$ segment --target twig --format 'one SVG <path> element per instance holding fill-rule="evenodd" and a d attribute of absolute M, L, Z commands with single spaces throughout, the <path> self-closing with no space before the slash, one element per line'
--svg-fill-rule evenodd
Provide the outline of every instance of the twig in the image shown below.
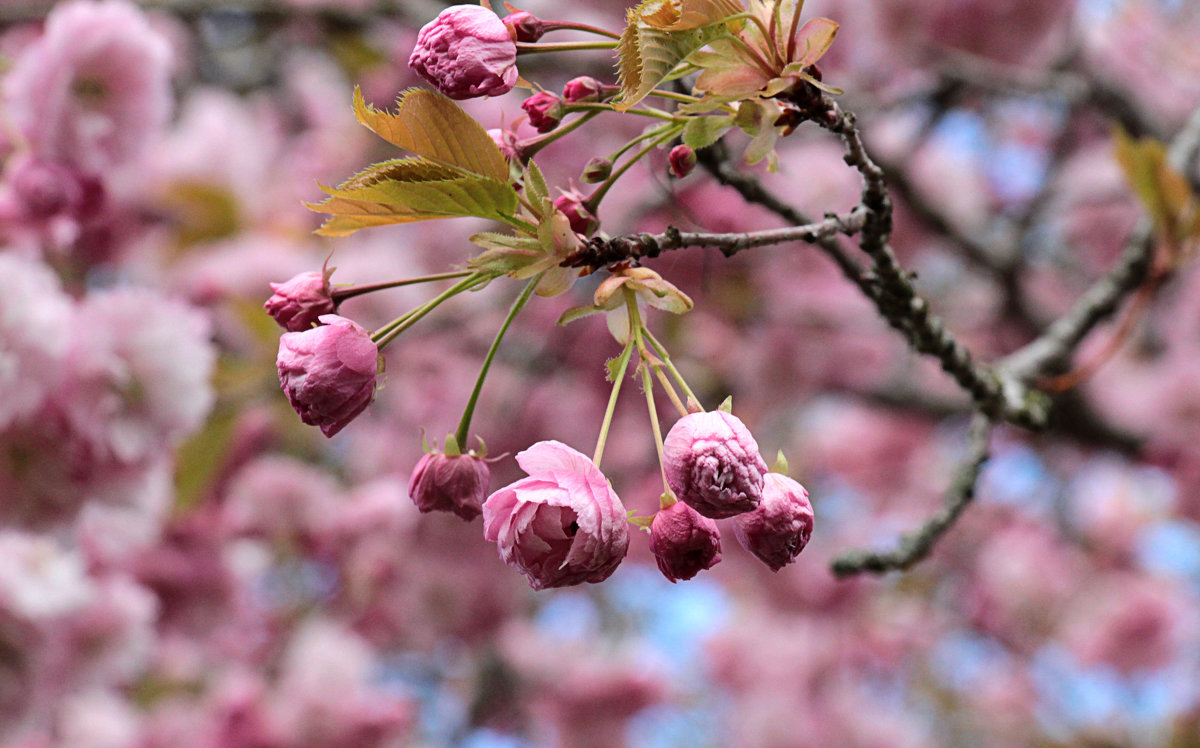
<path fill-rule="evenodd" d="M 831 215 L 821 221 L 783 228 L 740 233 L 682 232 L 672 226 L 660 234 L 644 233 L 607 239 L 596 237 L 566 258 L 561 264 L 566 267 L 586 267 L 597 268 L 625 261 L 656 257 L 663 252 L 690 247 L 716 247 L 727 257 L 747 249 L 795 241 L 818 243 L 839 234 L 853 235 L 862 229 L 867 213 L 860 208 L 842 215 Z"/>
<path fill-rule="evenodd" d="M 954 479 L 946 494 L 943 507 L 918 528 L 902 537 L 897 548 L 890 551 L 876 551 L 858 550 L 845 553 L 835 559 L 830 566 L 834 574 L 841 577 L 867 572 L 879 574 L 889 571 L 906 569 L 928 556 L 939 539 L 953 526 L 957 519 L 974 498 L 978 476 L 989 455 L 989 438 L 993 423 L 985 414 L 975 413 L 969 426 L 967 450 L 958 468 Z"/>

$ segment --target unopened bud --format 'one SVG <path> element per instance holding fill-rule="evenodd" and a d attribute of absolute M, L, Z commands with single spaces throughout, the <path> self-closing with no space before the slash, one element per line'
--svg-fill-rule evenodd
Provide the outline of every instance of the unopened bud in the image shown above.
<path fill-rule="evenodd" d="M 651 527 L 650 551 L 654 554 L 660 571 L 673 583 L 679 580 L 689 580 L 701 571 L 712 567 L 721 560 L 720 533 L 716 522 L 703 516 L 683 502 L 678 501 L 670 506 L 659 510 L 655 515 Z"/>
<path fill-rule="evenodd" d="M 582 172 L 581 178 L 584 183 L 598 183 L 603 181 L 611 175 L 613 166 L 611 160 L 595 157 L 588 161 Z"/>
<path fill-rule="evenodd" d="M 581 76 L 568 81 L 565 85 L 563 91 L 563 98 L 567 101 L 573 103 L 600 101 L 604 87 L 598 80 L 589 76 Z"/>
<path fill-rule="evenodd" d="M 516 11 L 506 16 L 502 19 L 514 42 L 530 43 L 538 41 L 545 34 L 545 24 L 538 18 L 527 11 Z"/>
<path fill-rule="evenodd" d="M 539 133 L 549 132 L 557 127 L 563 115 L 562 103 L 558 96 L 546 91 L 542 91 L 534 94 L 522 102 L 521 106 L 528 115 L 530 124 L 536 128 Z"/>
<path fill-rule="evenodd" d="M 688 176 L 697 164 L 697 157 L 695 151 L 690 146 L 684 145 L 676 145 L 669 153 L 668 158 L 670 173 L 677 178 L 682 178 Z"/>

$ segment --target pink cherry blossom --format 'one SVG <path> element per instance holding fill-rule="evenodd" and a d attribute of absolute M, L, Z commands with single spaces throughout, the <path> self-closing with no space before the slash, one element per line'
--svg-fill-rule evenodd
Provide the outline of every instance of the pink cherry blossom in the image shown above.
<path fill-rule="evenodd" d="M 135 158 L 165 126 L 172 107 L 169 72 L 171 49 L 168 40 L 150 26 L 144 14 L 134 4 L 118 0 L 81 1 L 58 4 L 47 18 L 43 36 L 20 55 L 5 79 L 5 93 L 12 116 L 37 153 L 95 173 Z"/>
<path fill-rule="evenodd" d="M 753 510 L 761 501 L 764 477 L 768 469 L 760 454 L 755 440 L 741 420 L 731 414 L 719 411 L 688 414 L 676 422 L 664 441 L 663 455 L 664 467 L 669 485 L 679 499 L 686 502 L 703 515 L 715 519 L 721 519 Z"/>
<path fill-rule="evenodd" d="M 584 455 L 557 441 L 543 441 L 518 454 L 517 463 L 530 475 L 490 495 L 483 506 L 485 539 L 497 543 L 501 559 L 524 574 L 534 590 L 602 581 L 612 574 L 626 554 L 629 542 L 624 506 L 598 468 Z"/>
<path fill-rule="evenodd" d="M 654 555 L 661 572 L 672 582 L 691 579 L 702 570 L 709 569 L 721 560 L 720 533 L 715 521 L 701 515 L 684 502 L 678 501 L 669 507 L 660 510 L 655 514 L 651 527 L 650 550 Z"/>
<path fill-rule="evenodd" d="M 273 294 L 264 304 L 264 308 L 281 327 L 294 332 L 306 330 L 312 327 L 322 315 L 335 313 L 336 305 L 332 297 L 328 272 L 307 271 L 297 275 L 283 283 L 270 283 Z"/>
<path fill-rule="evenodd" d="M 490 472 L 485 460 L 472 454 L 448 455 L 441 453 L 425 454 L 414 468 L 409 484 L 409 495 L 421 512 L 442 511 L 452 512 L 468 522 L 481 514 L 481 506 L 487 491 Z"/>
<path fill-rule="evenodd" d="M 0 390 L 6 394 L 0 400 L 0 429 L 35 412 L 55 385 L 70 339 L 71 301 L 62 291 L 57 277 L 45 265 L 10 254 L 0 255 L 0 351 Z"/>
<path fill-rule="evenodd" d="M 457 5 L 445 9 L 433 20 L 421 29 L 408 64 L 450 98 L 457 99 L 502 95 L 512 89 L 518 77 L 516 65 L 516 46 L 505 24 L 490 9 L 472 5 Z"/>
<path fill-rule="evenodd" d="M 291 404 L 306 424 L 319 426 L 327 437 L 334 436 L 369 405 L 374 396 L 378 367 L 378 348 L 365 329 L 351 320 L 335 315 L 324 315 L 318 319 L 325 324 L 302 332 L 288 332 L 281 337 L 277 365 L 281 385 Z"/>
<path fill-rule="evenodd" d="M 807 490 L 797 482 L 785 475 L 772 472 L 765 476 L 761 502 L 757 508 L 734 519 L 735 536 L 742 545 L 775 572 L 792 562 L 808 543 L 813 529 L 814 516 Z"/>

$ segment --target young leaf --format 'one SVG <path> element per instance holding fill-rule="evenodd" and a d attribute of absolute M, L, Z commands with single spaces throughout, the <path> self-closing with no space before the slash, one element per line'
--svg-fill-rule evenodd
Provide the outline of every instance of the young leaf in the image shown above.
<path fill-rule="evenodd" d="M 525 183 L 525 188 L 530 201 L 535 206 L 539 205 L 545 200 L 549 198 L 549 189 L 542 173 L 535 163 L 531 159 L 527 167 Z"/>
<path fill-rule="evenodd" d="M 638 10 L 645 8 L 640 19 L 651 27 L 668 31 L 689 30 L 725 21 L 728 17 L 744 13 L 745 9 L 735 0 L 669 0 L 659 5 L 652 3 L 643 3 Z"/>
<path fill-rule="evenodd" d="M 666 27 L 657 27 L 652 23 L 663 23 L 661 0 L 646 0 L 641 4 L 627 13 L 627 25 L 618 44 L 621 93 L 620 101 L 614 105 L 620 111 L 625 111 L 639 102 L 670 75 L 676 66 L 690 55 L 727 33 L 724 16 L 701 26 L 677 27 L 673 22 Z M 720 15 L 715 8 L 723 3 L 709 2 L 710 8 L 715 15 Z M 735 14 L 743 11 L 738 5 Z M 693 14 L 693 19 L 701 17 Z"/>
<path fill-rule="evenodd" d="M 459 216 L 472 216 L 494 219 L 512 215 L 517 203 L 515 191 L 507 183 L 473 175 L 433 181 L 404 181 L 387 179 L 360 186 L 334 189 L 321 187 L 330 196 L 321 203 L 308 205 L 312 210 L 333 215 L 316 233 L 326 236 L 345 236 L 367 227 Z"/>
<path fill-rule="evenodd" d="M 689 118 L 682 134 L 682 139 L 684 143 L 695 150 L 699 150 L 710 146 L 717 142 L 727 131 L 733 127 L 733 115 L 719 115 L 717 116 L 702 116 Z"/>
<path fill-rule="evenodd" d="M 377 110 L 365 101 L 360 89 L 356 86 L 354 94 L 354 109 L 357 120 L 387 141 L 416 155 L 454 166 L 497 181 L 508 181 L 509 169 L 499 149 L 483 127 L 446 96 L 426 89 L 409 89 L 398 96 L 396 114 Z"/>

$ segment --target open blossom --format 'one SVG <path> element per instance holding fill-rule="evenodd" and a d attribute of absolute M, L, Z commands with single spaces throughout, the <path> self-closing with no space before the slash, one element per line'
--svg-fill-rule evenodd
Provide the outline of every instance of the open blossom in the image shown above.
<path fill-rule="evenodd" d="M 408 63 L 413 69 L 436 86 L 441 92 L 453 99 L 461 99 L 504 94 L 512 89 L 518 77 L 516 65 L 516 46 L 507 27 L 494 12 L 484 7 L 472 5 L 456 5 L 441 11 L 437 17 L 421 29 Z"/>
<path fill-rule="evenodd" d="M 170 83 L 171 47 L 166 38 L 150 26 L 145 15 L 134 4 L 117 0 L 98 2 L 59 3 L 47 17 L 44 35 L 18 56 L 4 82 L 9 113 L 29 140 L 34 153 L 95 173 L 136 157 L 169 120 L 172 98 Z"/>
<path fill-rule="evenodd" d="M 333 314 L 336 310 L 336 305 L 332 297 L 328 274 L 324 272 L 308 271 L 299 274 L 284 283 L 270 283 L 273 294 L 264 304 L 264 308 L 283 328 L 294 332 L 306 330 L 312 327 L 322 315 Z"/>
<path fill-rule="evenodd" d="M 68 346 L 72 306 L 70 298 L 61 290 L 58 279 L 50 269 L 41 263 L 10 254 L 0 255 L 0 351 L 0 388 L 5 394 L 0 400 L 0 429 L 35 412 L 54 387 L 57 378 L 49 375 L 59 371 Z"/>
<path fill-rule="evenodd" d="M 799 483 L 783 474 L 771 472 L 765 476 L 761 504 L 753 511 L 737 516 L 734 520 L 735 536 L 744 547 L 775 572 L 792 562 L 808 543 L 813 529 L 814 515 L 807 491 Z"/>
<path fill-rule="evenodd" d="M 656 559 L 659 569 L 672 582 L 691 579 L 701 571 L 712 567 L 721 560 L 720 532 L 715 521 L 701 515 L 685 503 L 678 501 L 670 506 L 659 510 L 655 515 L 651 527 L 650 549 Z"/>
<path fill-rule="evenodd" d="M 750 432 L 738 418 L 729 413 L 718 411 L 688 414 L 676 422 L 664 441 L 664 467 L 669 485 L 679 499 L 689 504 L 701 514 L 712 519 L 722 519 L 753 510 L 760 504 L 767 467 Z"/>
<path fill-rule="evenodd" d="M 305 331 L 286 333 L 281 337 L 277 361 L 277 368 L 281 385 L 291 404 L 306 424 L 318 426 L 327 437 L 332 437 L 363 411 L 373 399 L 378 369 L 378 347 L 364 328 L 351 320 L 335 315 L 324 315 L 318 319 L 323 325 Z"/>
<path fill-rule="evenodd" d="M 543 441 L 518 454 L 517 462 L 530 476 L 494 492 L 483 505 L 485 539 L 497 543 L 501 559 L 524 574 L 534 589 L 539 589 L 602 581 L 612 574 L 626 554 L 629 542 L 625 509 L 599 469 L 584 455 L 558 441 Z"/>
<path fill-rule="evenodd" d="M 442 453 L 425 454 L 417 464 L 410 479 L 409 495 L 421 512 L 442 511 L 453 512 L 464 520 L 471 521 L 481 513 L 481 506 L 487 489 L 490 473 L 485 459 L 472 454 L 449 455 Z"/>

